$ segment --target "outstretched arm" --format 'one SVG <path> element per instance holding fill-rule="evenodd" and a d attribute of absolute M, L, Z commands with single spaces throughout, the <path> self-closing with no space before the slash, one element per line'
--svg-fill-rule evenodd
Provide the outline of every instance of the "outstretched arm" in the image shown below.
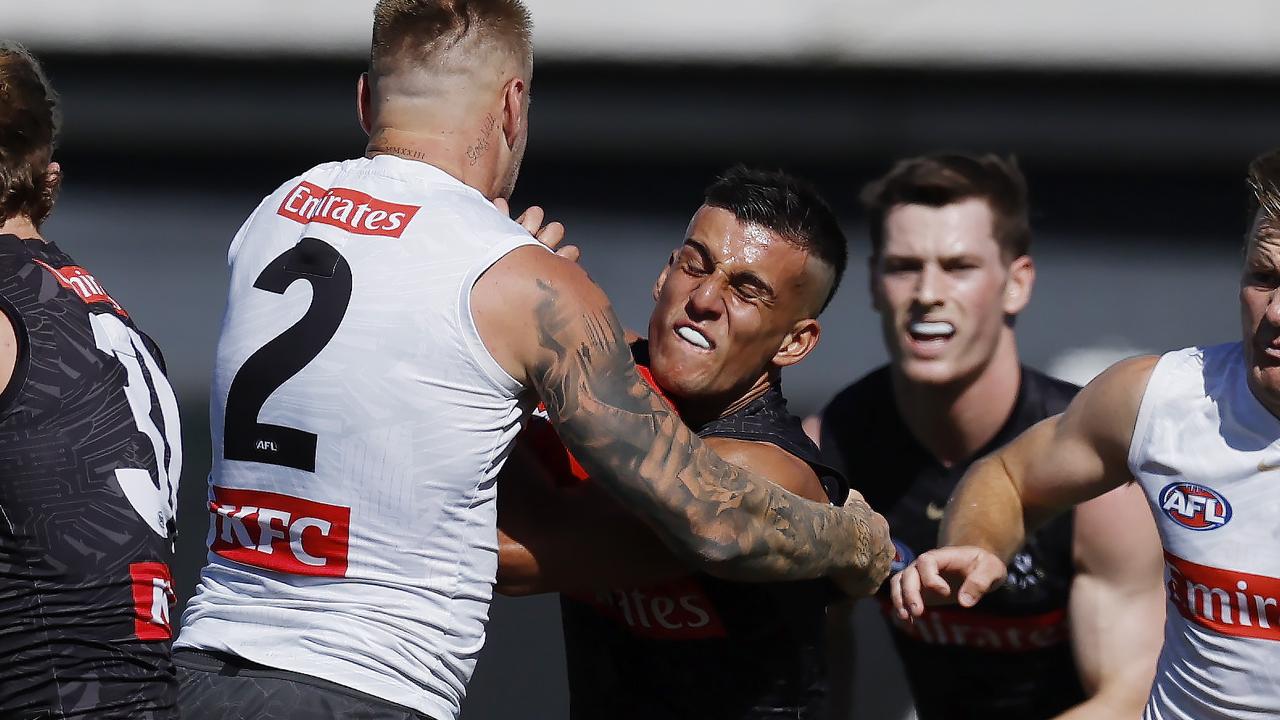
<path fill-rule="evenodd" d="M 725 578 L 745 580 L 806 579 L 828 574 L 852 593 L 867 594 L 881 583 L 893 554 L 886 523 L 858 498 L 840 509 L 804 500 L 755 475 L 723 462 L 693 434 L 639 377 L 617 318 L 604 295 L 575 264 L 535 248 L 520 248 L 496 263 L 472 289 L 472 308 L 477 326 L 491 353 L 516 379 L 525 381 L 539 393 L 562 439 L 590 474 L 626 506 L 645 519 L 665 542 L 695 566 Z"/>
<path fill-rule="evenodd" d="M 922 615 L 926 602 L 957 600 L 963 607 L 970 607 L 1005 578 L 1005 564 L 1024 542 L 1027 533 L 1063 510 L 1132 481 L 1126 460 L 1141 400 L 1156 358 L 1146 357 L 1123 361 L 1104 372 L 1077 395 L 1064 414 L 1038 423 L 1000 450 L 975 464 L 953 492 L 940 533 L 940 548 L 923 554 L 890 581 L 891 595 L 901 618 Z"/>

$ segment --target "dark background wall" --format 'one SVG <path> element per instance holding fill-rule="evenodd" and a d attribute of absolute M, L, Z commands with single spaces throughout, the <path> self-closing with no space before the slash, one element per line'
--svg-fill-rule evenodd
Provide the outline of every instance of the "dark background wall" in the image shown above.
<path fill-rule="evenodd" d="M 584 264 L 612 298 L 625 323 L 646 326 L 650 284 L 715 172 L 735 162 L 784 167 L 817 180 L 841 214 L 855 258 L 838 297 L 824 319 L 826 331 L 819 351 L 785 378 L 795 412 L 806 413 L 885 358 L 875 321 L 867 307 L 865 230 L 855 200 L 858 187 L 902 155 L 942 149 L 1015 152 L 1031 182 L 1039 273 L 1034 301 L 1017 326 L 1024 358 L 1036 366 L 1072 369 L 1115 354 L 1229 340 L 1238 335 L 1234 295 L 1244 210 L 1243 169 L 1251 156 L 1280 142 L 1275 124 L 1280 98 L 1274 78 L 1187 74 L 997 72 L 554 63 L 539 65 L 533 87 L 532 138 L 514 205 L 543 204 L 584 250 Z M 58 54 L 45 58 L 52 80 L 64 95 L 65 131 L 60 152 L 67 183 L 47 233 L 93 271 L 163 348 L 182 404 L 186 453 L 177 580 L 185 600 L 203 558 L 205 481 L 209 463 L 206 393 L 224 298 L 226 245 L 246 214 L 281 181 L 319 162 L 360 155 L 364 144 L 351 107 L 359 62 L 265 59 L 239 61 L 151 56 Z M 465 710 L 467 719 L 566 716 L 562 656 L 554 598 L 495 601 L 490 631 Z M 857 680 L 866 718 L 900 717 L 907 707 L 881 632 L 872 620 L 860 632 L 867 669 Z"/>

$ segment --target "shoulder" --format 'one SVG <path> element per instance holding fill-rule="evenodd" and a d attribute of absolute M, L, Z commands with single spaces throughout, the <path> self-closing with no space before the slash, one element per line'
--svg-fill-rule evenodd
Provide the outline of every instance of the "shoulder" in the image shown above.
<path fill-rule="evenodd" d="M 784 489 L 808 499 L 820 502 L 828 502 L 827 495 L 810 464 L 772 443 L 714 436 L 704 438 L 704 442 L 720 457 L 731 464 L 768 478 Z"/>
<path fill-rule="evenodd" d="M 13 235 L 0 235 L 0 283 L 6 283 L 14 281 L 13 275 L 17 270 L 32 263 L 32 253 L 19 238 Z"/>
<path fill-rule="evenodd" d="M 1090 439 L 1100 447 L 1114 445 L 1126 454 L 1133 436 L 1138 416 L 1148 384 L 1160 358 L 1156 356 L 1137 356 L 1114 364 L 1091 381 L 1078 393 L 1067 408 L 1059 425 L 1059 432 Z"/>

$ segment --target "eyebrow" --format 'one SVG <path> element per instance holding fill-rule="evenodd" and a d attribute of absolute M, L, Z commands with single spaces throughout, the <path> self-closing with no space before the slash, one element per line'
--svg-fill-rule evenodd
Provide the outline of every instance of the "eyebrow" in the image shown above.
<path fill-rule="evenodd" d="M 751 270 L 741 270 L 734 273 L 730 279 L 731 284 L 738 286 L 745 284 L 758 288 L 768 301 L 776 300 L 776 293 L 773 287 L 763 278 Z M 708 248 L 700 242 L 693 238 L 687 238 L 683 245 L 697 252 L 705 263 L 714 265 L 715 263 Z"/>

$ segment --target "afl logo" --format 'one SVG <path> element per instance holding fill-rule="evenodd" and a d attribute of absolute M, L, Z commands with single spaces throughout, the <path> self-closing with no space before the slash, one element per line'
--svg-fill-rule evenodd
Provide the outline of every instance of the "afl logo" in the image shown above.
<path fill-rule="evenodd" d="M 1212 530 L 1227 524 L 1232 516 L 1232 509 L 1225 497 L 1213 489 L 1193 483 L 1179 482 L 1167 485 L 1160 493 L 1160 506 L 1163 513 L 1176 523 L 1191 530 L 1202 531 Z"/>
<path fill-rule="evenodd" d="M 895 555 L 892 561 L 890 571 L 894 573 L 900 572 L 906 568 L 915 558 L 915 554 L 902 542 L 896 539 L 891 539 L 895 550 Z"/>

